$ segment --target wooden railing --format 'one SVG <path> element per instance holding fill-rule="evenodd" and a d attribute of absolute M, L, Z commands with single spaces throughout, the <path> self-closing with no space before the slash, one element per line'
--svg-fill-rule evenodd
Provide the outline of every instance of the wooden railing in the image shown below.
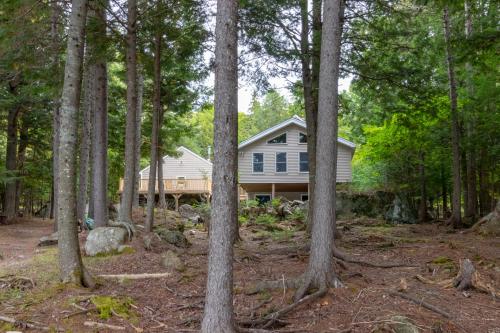
<path fill-rule="evenodd" d="M 211 180 L 207 179 L 164 179 L 163 182 L 164 188 L 166 193 L 211 193 Z M 139 186 L 139 192 L 144 193 L 148 191 L 148 179 L 141 179 Z M 124 184 L 123 179 L 120 179 L 119 192 L 122 192 Z M 158 193 L 159 192 L 158 185 L 158 181 L 155 184 L 155 192 Z"/>

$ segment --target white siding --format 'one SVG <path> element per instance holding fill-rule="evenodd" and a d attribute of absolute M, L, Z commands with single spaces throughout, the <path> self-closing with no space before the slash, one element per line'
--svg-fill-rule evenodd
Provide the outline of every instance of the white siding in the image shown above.
<path fill-rule="evenodd" d="M 177 158 L 166 156 L 163 159 L 163 175 L 164 179 L 177 179 L 177 177 L 184 177 L 187 179 L 211 179 L 212 173 L 212 164 L 208 161 L 183 147 L 179 147 L 178 151 L 181 155 Z M 141 171 L 141 179 L 149 179 L 149 167 L 148 167 Z"/>
<path fill-rule="evenodd" d="M 299 152 L 307 152 L 307 144 L 299 144 L 299 132 L 305 132 L 305 129 L 297 125 L 293 124 L 289 126 L 273 133 L 240 149 L 238 166 L 239 176 L 239 182 L 243 184 L 248 183 L 308 183 L 308 173 L 303 173 L 299 172 Z M 337 165 L 338 169 L 337 178 L 337 182 L 350 182 L 352 178 L 351 162 L 353 150 L 349 147 L 343 144 L 339 143 L 338 148 L 338 158 Z M 287 173 L 276 173 L 275 169 L 276 155 L 277 152 L 287 152 Z M 252 166 L 253 153 L 264 153 L 264 173 L 254 173 Z M 267 144 L 268 140 L 283 133 L 287 131 L 287 144 Z"/>

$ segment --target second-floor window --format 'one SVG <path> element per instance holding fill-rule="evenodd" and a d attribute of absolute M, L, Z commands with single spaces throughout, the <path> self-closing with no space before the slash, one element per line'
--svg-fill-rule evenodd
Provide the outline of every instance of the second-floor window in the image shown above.
<path fill-rule="evenodd" d="M 287 154 L 284 152 L 280 152 L 276 153 L 276 172 L 287 172 Z"/>
<path fill-rule="evenodd" d="M 268 144 L 286 144 L 287 142 L 287 136 L 286 132 L 282 134 L 267 141 Z"/>
<path fill-rule="evenodd" d="M 253 172 L 258 173 L 262 173 L 264 170 L 264 164 L 263 153 L 253 153 Z"/>
<path fill-rule="evenodd" d="M 300 152 L 299 155 L 299 162 L 300 172 L 309 172 L 308 161 L 308 153 L 306 152 Z"/>

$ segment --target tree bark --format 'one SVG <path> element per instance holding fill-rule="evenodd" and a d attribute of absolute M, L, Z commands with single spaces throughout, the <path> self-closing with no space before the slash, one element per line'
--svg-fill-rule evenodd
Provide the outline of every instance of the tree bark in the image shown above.
<path fill-rule="evenodd" d="M 462 226 L 461 215 L 461 183 L 460 160 L 460 136 L 459 117 L 457 107 L 457 90 L 453 58 L 450 40 L 450 28 L 448 7 L 446 6 L 443 12 L 443 17 L 444 33 L 446 52 L 446 59 L 448 70 L 449 90 L 451 121 L 452 137 L 452 152 L 453 156 L 452 169 L 453 180 L 452 203 L 452 213 L 450 221 L 454 228 L 458 228 Z"/>
<path fill-rule="evenodd" d="M 311 248 L 308 266 L 304 276 L 304 281 L 295 296 L 296 301 L 302 298 L 311 286 L 325 291 L 328 287 L 338 287 L 340 283 L 333 269 L 334 232 L 336 223 L 335 212 L 337 160 L 338 106 L 338 85 L 340 60 L 343 12 L 343 2 L 339 0 L 324 0 L 324 24 L 322 33 L 321 56 L 321 68 L 319 82 L 319 92 L 317 142 L 317 148 L 323 153 L 316 155 L 316 176 L 322 181 L 317 183 L 314 195 L 313 219 Z"/>
<path fill-rule="evenodd" d="M 156 179 L 158 160 L 158 143 L 160 119 L 160 113 L 162 112 L 161 99 L 161 50 L 162 36 L 159 30 L 155 33 L 154 48 L 154 61 L 153 106 L 152 124 L 151 145 L 150 161 L 147 203 L 147 211 L 145 227 L 147 232 L 151 232 L 154 224 L 155 192 Z"/>
<path fill-rule="evenodd" d="M 163 171 L 163 142 L 161 134 L 161 129 L 163 124 L 164 118 L 164 110 L 161 108 L 159 117 L 158 140 L 158 147 L 157 145 L 158 150 L 157 155 L 158 161 L 157 166 L 158 164 L 158 177 L 159 199 L 159 207 L 163 209 L 167 209 L 167 204 L 165 194 L 164 182 Z"/>
<path fill-rule="evenodd" d="M 472 78 L 473 76 L 473 69 L 471 63 L 467 62 L 465 65 L 466 73 L 466 88 L 468 99 L 466 106 L 467 116 L 466 127 L 466 131 L 468 139 L 468 143 L 466 152 L 467 156 L 466 163 L 466 176 L 468 188 L 466 200 L 467 204 L 467 208 L 465 212 L 465 217 L 473 222 L 477 219 L 478 209 L 478 203 L 477 182 L 476 178 L 477 176 L 476 153 L 476 145 L 473 144 L 473 139 L 475 136 L 475 129 L 476 117 L 472 101 L 474 90 Z M 471 39 L 473 31 L 471 5 L 470 1 L 465 1 L 465 15 L 466 19 L 465 24 L 465 33 L 466 39 Z"/>
<path fill-rule="evenodd" d="M 96 228 L 108 225 L 108 211 L 107 188 L 108 183 L 107 166 L 108 134 L 107 85 L 108 83 L 106 53 L 100 50 L 103 50 L 106 42 L 106 16 L 105 11 L 106 1 L 102 4 L 96 2 L 95 17 L 96 21 L 95 38 L 95 57 L 93 65 L 95 78 L 95 111 L 93 120 L 92 151 L 92 175 L 93 217 Z"/>
<path fill-rule="evenodd" d="M 82 127 L 80 143 L 79 176 L 77 199 L 77 219 L 83 222 L 85 219 L 85 210 L 87 201 L 89 168 L 90 149 L 91 141 L 92 118 L 94 100 L 93 91 L 94 81 L 92 67 L 87 65 L 84 69 L 83 82 L 83 94 L 84 92 L 82 111 Z"/>
<path fill-rule="evenodd" d="M 82 262 L 77 231 L 76 208 L 76 162 L 77 118 L 80 101 L 84 39 L 87 8 L 87 0 L 73 0 L 71 12 L 67 43 L 67 51 L 60 117 L 59 155 L 58 164 L 59 177 L 58 204 L 58 245 L 60 277 L 63 282 L 70 282 L 80 285 L 89 286 L 93 285 L 90 275 L 86 272 Z"/>
<path fill-rule="evenodd" d="M 444 172 L 444 167 L 442 163 L 440 172 L 441 178 L 441 188 L 443 204 L 443 217 L 445 220 L 448 216 L 448 202 L 447 185 L 446 178 Z"/>
<path fill-rule="evenodd" d="M 137 107 L 137 34 L 136 30 L 137 18 L 137 0 L 128 0 L 127 30 L 126 47 L 126 61 L 127 83 L 127 111 L 126 124 L 125 147 L 125 159 L 124 186 L 121 198 L 120 213 L 120 221 L 127 223 L 132 224 L 132 214 L 133 192 L 134 185 L 136 181 L 135 167 L 137 134 L 136 131 Z"/>
<path fill-rule="evenodd" d="M 135 174 L 137 178 L 135 182 L 134 181 L 133 207 L 139 207 L 139 187 L 141 179 L 139 174 L 140 172 L 140 165 L 141 153 L 142 139 L 141 130 L 143 102 L 144 77 L 142 68 L 139 66 L 138 73 L 137 98 L 136 121 L 136 131 L 135 162 Z"/>
<path fill-rule="evenodd" d="M 237 59 L 237 38 L 238 0 L 217 0 L 216 30 L 215 71 L 214 153 L 212 181 L 212 203 L 209 242 L 207 285 L 203 320 L 201 327 L 201 333 L 219 332 L 224 333 L 235 332 L 235 328 L 233 308 L 233 246 L 238 228 L 237 213 L 238 201 L 237 178 L 237 166 L 238 156 L 237 152 L 238 108 L 237 96 L 238 84 Z"/>
<path fill-rule="evenodd" d="M 53 197 L 51 201 L 50 218 L 54 218 L 54 231 L 57 231 L 57 196 L 59 180 L 58 163 L 59 137 L 60 119 L 59 121 L 60 107 L 60 103 L 59 96 L 56 95 L 53 102 L 54 104 L 52 120 L 52 129 L 53 133 L 52 148 L 53 155 L 52 156 L 52 173 L 53 177 L 52 182 L 52 192 Z M 55 73 L 59 73 L 59 68 L 60 64 L 59 57 L 59 42 L 60 44 L 58 29 L 60 11 L 60 7 L 58 1 L 53 1 L 51 4 L 51 32 L 52 54 L 52 67 Z"/>
<path fill-rule="evenodd" d="M 479 197 L 480 211 L 480 215 L 483 216 L 487 215 L 490 211 L 492 198 L 489 193 L 490 187 L 488 168 L 488 164 L 487 149 L 486 147 L 480 147 L 480 156 L 479 179 L 479 183 L 480 193 Z"/>
<path fill-rule="evenodd" d="M 420 183 L 420 193 L 419 216 L 419 222 L 423 223 L 427 221 L 427 191 L 426 187 L 425 164 L 425 156 L 423 152 L 421 152 L 420 155 L 419 171 Z"/>

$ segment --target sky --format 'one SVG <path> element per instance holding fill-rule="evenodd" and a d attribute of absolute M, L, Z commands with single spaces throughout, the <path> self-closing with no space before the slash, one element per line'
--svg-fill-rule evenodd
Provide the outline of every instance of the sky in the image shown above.
<path fill-rule="evenodd" d="M 240 83 L 238 91 L 238 111 L 241 112 L 248 113 L 251 103 L 254 88 L 245 83 Z M 289 98 L 292 96 L 286 87 L 288 81 L 282 78 L 275 78 L 270 80 L 272 87 L 278 91 L 281 94 Z M 347 77 L 339 80 L 339 92 L 343 91 L 348 90 L 352 79 L 352 77 Z M 213 75 L 211 75 L 211 84 L 213 87 Z"/>

